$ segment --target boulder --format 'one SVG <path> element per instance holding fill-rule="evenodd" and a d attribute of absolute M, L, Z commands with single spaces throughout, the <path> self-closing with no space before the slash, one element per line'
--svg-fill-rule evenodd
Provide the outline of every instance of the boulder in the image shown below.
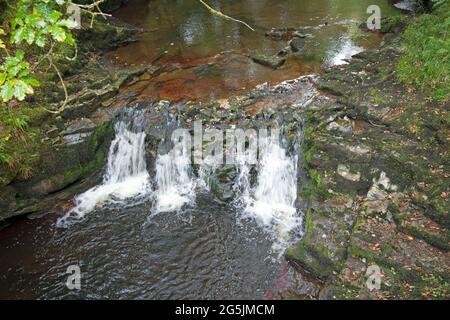
<path fill-rule="evenodd" d="M 256 63 L 260 64 L 264 66 L 270 67 L 274 69 L 278 69 L 280 67 L 284 64 L 286 60 L 277 56 L 268 56 L 264 54 L 255 54 L 251 56 L 251 59 Z"/>

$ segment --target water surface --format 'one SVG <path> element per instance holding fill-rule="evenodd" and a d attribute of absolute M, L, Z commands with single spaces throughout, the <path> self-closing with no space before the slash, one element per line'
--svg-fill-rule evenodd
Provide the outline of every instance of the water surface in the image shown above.
<path fill-rule="evenodd" d="M 244 20 L 254 28 L 254 32 L 242 25 L 211 14 L 198 0 L 165 0 L 161 1 L 131 0 L 126 6 L 115 12 L 114 16 L 146 31 L 136 36 L 137 41 L 110 54 L 111 58 L 126 64 L 148 64 L 164 66 L 164 70 L 153 77 L 137 84 L 133 89 L 140 91 L 144 98 L 155 98 L 173 100 L 207 100 L 211 98 L 223 98 L 265 82 L 276 83 L 302 75 L 320 72 L 324 66 L 345 63 L 346 59 L 366 48 L 375 48 L 383 41 L 379 34 L 360 31 L 358 25 L 370 16 L 366 12 L 368 5 L 379 5 L 383 17 L 400 13 L 392 6 L 389 0 L 284 0 L 262 0 L 206 1 L 213 7 L 235 18 Z M 301 32 L 313 36 L 308 40 L 303 52 L 287 57 L 287 62 L 278 71 L 253 63 L 249 57 L 253 53 L 275 54 L 287 46 L 287 41 L 275 41 L 265 36 L 265 32 L 273 28 L 301 28 Z"/>

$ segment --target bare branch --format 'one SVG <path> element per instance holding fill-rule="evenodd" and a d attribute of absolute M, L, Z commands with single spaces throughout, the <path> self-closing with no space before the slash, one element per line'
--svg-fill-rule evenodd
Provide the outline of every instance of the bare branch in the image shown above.
<path fill-rule="evenodd" d="M 245 22 L 242 21 L 231 17 L 226 15 L 219 11 L 214 9 L 207 4 L 202 0 L 199 0 L 210 12 L 219 16 L 227 20 L 229 20 L 240 23 L 244 25 L 250 29 L 250 30 L 255 31 L 252 27 Z"/>

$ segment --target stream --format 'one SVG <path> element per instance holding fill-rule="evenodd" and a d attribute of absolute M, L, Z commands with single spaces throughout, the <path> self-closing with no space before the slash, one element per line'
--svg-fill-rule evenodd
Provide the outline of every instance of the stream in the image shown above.
<path fill-rule="evenodd" d="M 317 295 L 317 287 L 296 273 L 283 257 L 284 250 L 301 238 L 304 221 L 298 195 L 299 148 L 289 148 L 283 140 L 262 140 L 263 149 L 256 164 L 249 165 L 244 158 L 237 157 L 236 169 L 235 200 L 226 204 L 215 199 L 208 183 L 208 165 L 200 165 L 197 173 L 192 169 L 189 152 L 161 141 L 156 149 L 154 162 L 148 159 L 149 134 L 144 109 L 125 109 L 114 124 L 115 136 L 110 147 L 102 178 L 98 185 L 74 197 L 74 207 L 63 213 L 55 212 L 16 221 L 0 231 L 0 298 L 79 299 L 278 299 L 283 290 L 294 287 L 297 293 L 312 296 Z M 181 103 L 185 101 L 205 101 L 237 95 L 262 83 L 275 84 L 304 75 L 321 72 L 325 66 L 345 63 L 352 55 L 365 49 L 379 46 L 382 40 L 378 34 L 359 31 L 358 23 L 365 20 L 367 7 L 372 4 L 380 5 L 383 16 L 399 13 L 388 0 L 365 0 L 352 2 L 345 0 L 281 0 L 210 1 L 211 5 L 234 17 L 247 22 L 257 30 L 251 31 L 242 26 L 212 15 L 196 1 L 157 1 L 131 0 L 124 7 L 113 13 L 114 17 L 143 29 L 136 37 L 136 41 L 107 54 L 108 58 L 125 65 L 153 64 L 160 70 L 149 77 L 148 73 L 124 89 L 136 95 L 136 102 L 164 99 Z M 283 66 L 276 70 L 250 62 L 249 55 L 253 52 L 276 53 L 287 44 L 282 41 L 275 41 L 263 35 L 272 28 L 296 27 L 309 34 L 305 49 L 298 54 L 290 55 Z M 70 290 L 66 287 L 67 269 L 72 264 L 81 268 L 81 290 Z M 170 135 L 178 125 L 166 120 L 166 135 Z"/>

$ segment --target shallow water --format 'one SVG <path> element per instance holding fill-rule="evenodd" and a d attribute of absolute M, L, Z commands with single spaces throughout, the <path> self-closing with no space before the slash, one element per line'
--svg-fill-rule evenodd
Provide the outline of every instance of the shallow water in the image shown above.
<path fill-rule="evenodd" d="M 267 290 L 271 288 L 282 263 L 276 260 L 276 255 L 270 254 L 271 242 L 265 233 L 250 222 L 245 225 L 236 225 L 236 214 L 217 204 L 206 196 L 198 196 L 196 208 L 180 214 L 160 214 L 150 217 L 149 204 L 143 204 L 136 207 L 98 210 L 86 216 L 85 220 L 67 229 L 56 228 L 53 219 L 46 218 L 39 221 L 23 221 L 3 231 L 0 243 L 0 298 L 47 298 L 186 299 L 192 298 L 227 299 L 247 299 L 264 298 Z M 80 264 L 82 274 L 80 291 L 68 290 L 64 284 L 67 278 L 66 269 L 71 264 Z"/>
<path fill-rule="evenodd" d="M 128 5 L 114 13 L 114 16 L 146 30 L 136 37 L 137 42 L 130 44 L 111 53 L 110 57 L 125 64 L 152 64 L 166 67 L 162 73 L 135 85 L 133 89 L 141 92 L 144 98 L 155 98 L 173 100 L 206 100 L 212 98 L 222 98 L 264 82 L 276 83 L 302 75 L 320 72 L 324 66 L 343 63 L 354 54 L 364 49 L 377 47 L 382 40 L 379 34 L 359 31 L 358 25 L 370 16 L 366 12 L 368 5 L 379 5 L 383 17 L 399 13 L 391 4 L 389 0 L 283 0 L 207 1 L 211 6 L 235 18 L 244 20 L 254 28 L 254 32 L 242 25 L 213 15 L 196 0 L 181 1 L 169 0 L 161 1 L 131 0 Z M 265 36 L 267 29 L 284 27 L 302 28 L 302 33 L 310 34 L 315 38 L 309 39 L 303 51 L 297 54 L 289 56 L 286 63 L 277 71 L 251 62 L 249 55 L 260 52 L 271 55 L 287 46 L 287 41 L 274 41 Z"/>

